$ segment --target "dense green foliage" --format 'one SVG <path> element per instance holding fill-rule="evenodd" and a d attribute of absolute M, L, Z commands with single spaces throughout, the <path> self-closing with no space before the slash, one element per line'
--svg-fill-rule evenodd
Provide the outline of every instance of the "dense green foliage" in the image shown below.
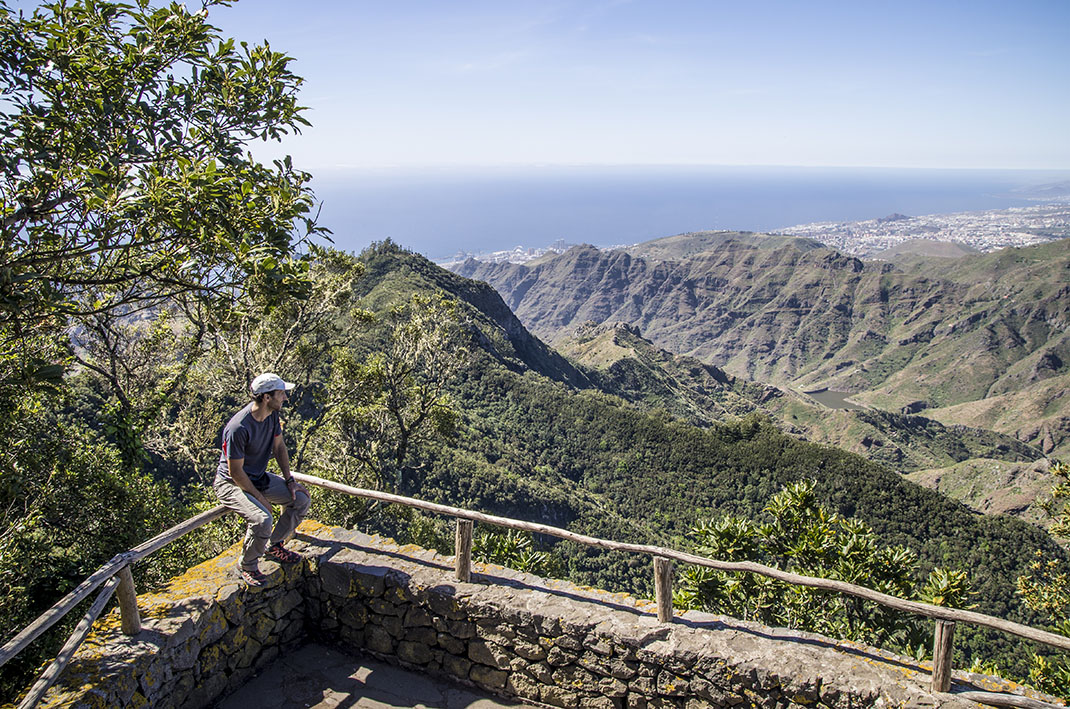
<path fill-rule="evenodd" d="M 1038 552 L 1030 564 L 1028 573 L 1017 578 L 1019 593 L 1030 608 L 1044 613 L 1052 621 L 1054 631 L 1070 637 L 1070 565 L 1064 557 L 1048 557 Z M 1051 518 L 1050 533 L 1063 539 L 1070 538 L 1070 465 L 1056 460 L 1049 469 L 1055 479 L 1049 496 L 1042 506 Z M 1065 654 L 1055 657 L 1033 656 L 1030 671 L 1030 681 L 1038 688 L 1061 697 L 1070 697 L 1070 663 Z"/>
<path fill-rule="evenodd" d="M 188 296 L 232 302 L 233 290 L 254 275 L 261 289 L 286 290 L 302 281 L 302 263 L 293 259 L 294 229 L 316 234 L 307 176 L 284 161 L 268 168 L 245 153 L 250 140 L 281 137 L 305 124 L 295 97 L 301 80 L 288 70 L 289 58 L 265 46 L 238 45 L 221 37 L 202 13 L 191 13 L 178 3 L 154 10 L 144 0 L 134 5 L 105 2 L 59 2 L 45 5 L 24 16 L 0 4 L 0 85 L 4 106 L 0 118 L 0 324 L 9 333 L 25 335 L 46 325 L 64 324 L 64 318 L 135 309 Z"/>
<path fill-rule="evenodd" d="M 883 546 L 868 525 L 857 520 L 842 518 L 816 502 L 813 480 L 794 482 L 772 497 L 764 512 L 768 521 L 762 525 L 747 518 L 729 515 L 697 523 L 690 534 L 698 553 L 709 558 L 727 561 L 751 561 L 805 576 L 833 579 L 865 587 L 893 596 L 953 607 L 968 606 L 968 577 L 964 571 L 934 568 L 922 584 L 919 577 L 916 554 L 904 546 Z M 929 629 L 920 617 L 893 611 L 873 602 L 836 593 L 788 584 L 755 574 L 734 574 L 697 566 L 686 568 L 673 600 L 678 607 L 711 611 L 774 626 L 798 628 L 923 656 L 931 639 Z"/>

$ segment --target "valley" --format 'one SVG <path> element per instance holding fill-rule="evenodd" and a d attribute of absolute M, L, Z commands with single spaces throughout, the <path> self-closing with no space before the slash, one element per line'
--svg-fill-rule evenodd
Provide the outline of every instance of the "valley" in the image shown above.
<path fill-rule="evenodd" d="M 985 469 L 1001 463 L 1030 464 L 1044 458 L 1065 456 L 1070 447 L 1070 243 L 1065 240 L 950 259 L 909 257 L 893 263 L 861 261 L 809 240 L 735 232 L 710 232 L 669 237 L 609 252 L 583 246 L 523 264 L 466 262 L 454 270 L 493 285 L 528 328 L 579 360 L 608 371 L 639 355 L 579 345 L 598 325 L 625 324 L 632 334 L 665 351 L 657 366 L 671 373 L 673 357 L 684 357 L 752 385 L 776 387 L 777 394 L 735 405 L 738 412 L 761 411 L 789 433 L 863 454 L 900 472 L 946 469 L 945 482 L 967 460 Z M 678 380 L 661 399 L 677 398 L 685 409 L 701 410 L 709 389 L 700 382 Z M 828 409 L 800 392 L 822 390 L 846 394 L 861 410 Z M 1011 507 L 1028 515 L 1028 504 Z"/>

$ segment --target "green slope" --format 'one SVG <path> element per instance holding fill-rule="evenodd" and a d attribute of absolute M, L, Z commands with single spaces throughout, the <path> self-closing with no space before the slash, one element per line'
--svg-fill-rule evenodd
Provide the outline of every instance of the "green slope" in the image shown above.
<path fill-rule="evenodd" d="M 599 375 L 599 387 L 647 408 L 659 407 L 700 426 L 750 414 L 767 415 L 782 431 L 814 442 L 830 444 L 857 453 L 901 472 L 950 466 L 975 458 L 997 457 L 1010 462 L 1033 462 L 1041 452 L 1011 437 L 981 429 L 962 426 L 947 426 L 926 417 L 869 410 L 830 409 L 808 396 L 794 391 L 746 381 L 694 358 L 672 354 L 653 345 L 632 326 L 620 324 L 581 327 L 574 335 L 560 340 L 557 348 L 575 361 L 592 368 Z"/>

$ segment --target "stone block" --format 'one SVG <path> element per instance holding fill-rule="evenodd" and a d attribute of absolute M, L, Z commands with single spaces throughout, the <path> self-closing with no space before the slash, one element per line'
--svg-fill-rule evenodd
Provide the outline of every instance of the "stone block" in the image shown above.
<path fill-rule="evenodd" d="M 632 678 L 628 683 L 630 691 L 641 694 L 647 697 L 653 697 L 656 693 L 656 683 L 654 678 L 640 675 Z"/>
<path fill-rule="evenodd" d="M 480 620 L 476 622 L 476 632 L 479 637 L 494 639 L 496 642 L 509 641 L 513 640 L 517 635 L 516 631 L 504 623 L 500 615 L 487 619 Z"/>
<path fill-rule="evenodd" d="M 367 648 L 373 651 L 385 655 L 393 654 L 395 643 L 394 639 L 389 632 L 381 626 L 373 624 L 369 624 L 365 629 L 365 644 Z"/>
<path fill-rule="evenodd" d="M 424 665 L 428 663 L 432 660 L 432 654 L 430 648 L 425 644 L 417 642 L 406 641 L 402 641 L 398 644 L 397 651 L 397 656 L 403 661 L 415 665 Z"/>
<path fill-rule="evenodd" d="M 549 651 L 547 655 L 547 662 L 551 665 L 557 667 L 568 665 L 576 661 L 578 657 L 575 653 L 569 652 L 557 646 L 553 646 Z"/>
<path fill-rule="evenodd" d="M 229 657 L 239 651 L 244 645 L 247 639 L 244 626 L 239 625 L 228 631 L 223 637 L 218 644 L 222 652 Z"/>
<path fill-rule="evenodd" d="M 448 674 L 461 679 L 467 679 L 472 663 L 465 658 L 452 655 L 445 655 L 442 659 L 442 664 L 443 668 Z"/>
<path fill-rule="evenodd" d="M 183 673 L 176 677 L 175 685 L 167 695 L 167 701 L 173 706 L 180 707 L 185 706 L 186 699 L 193 690 L 196 684 L 194 678 L 191 673 Z"/>
<path fill-rule="evenodd" d="M 261 643 L 266 643 L 274 628 L 276 622 L 270 616 L 265 613 L 261 613 L 249 618 L 245 626 L 247 636 Z"/>
<path fill-rule="evenodd" d="M 720 707 L 727 706 L 725 703 L 712 703 L 704 699 L 692 697 L 688 699 L 684 709 L 720 709 Z"/>
<path fill-rule="evenodd" d="M 302 620 L 293 620 L 288 625 L 281 633 L 279 637 L 281 643 L 286 644 L 292 643 L 305 635 L 305 628 Z"/>
<path fill-rule="evenodd" d="M 506 690 L 512 694 L 519 697 L 536 701 L 539 701 L 539 694 L 540 684 L 522 672 L 514 672 L 509 675 L 506 684 Z"/>
<path fill-rule="evenodd" d="M 476 627 L 474 623 L 462 620 L 452 620 L 447 623 L 447 632 L 454 637 L 464 640 L 476 637 Z"/>
<path fill-rule="evenodd" d="M 368 602 L 368 606 L 372 613 L 384 616 L 399 616 L 402 612 L 397 605 L 382 598 L 373 598 Z"/>
<path fill-rule="evenodd" d="M 172 648 L 168 654 L 172 671 L 179 671 L 188 670 L 194 667 L 201 648 L 197 638 L 195 637 L 189 637 L 186 641 L 179 646 Z"/>
<path fill-rule="evenodd" d="M 552 706 L 568 709 L 575 709 L 579 704 L 581 697 L 575 693 L 559 687 L 544 685 L 540 687 L 539 701 Z"/>
<path fill-rule="evenodd" d="M 563 634 L 555 639 L 555 644 L 556 646 L 572 653 L 576 653 L 577 655 L 585 649 L 580 639 L 574 636 L 566 634 Z"/>
<path fill-rule="evenodd" d="M 197 676 L 202 678 L 208 675 L 219 674 L 224 674 L 226 670 L 228 658 L 225 656 L 219 643 L 217 643 L 202 649 L 198 658 L 196 666 Z"/>
<path fill-rule="evenodd" d="M 173 677 L 170 663 L 158 656 L 155 662 L 151 662 L 139 678 L 140 691 L 153 705 L 159 696 L 160 689 Z"/>
<path fill-rule="evenodd" d="M 447 652 L 454 655 L 462 655 L 466 654 L 466 647 L 465 642 L 446 633 L 438 633 L 436 638 L 437 644 Z"/>
<path fill-rule="evenodd" d="M 264 647 L 259 655 L 254 662 L 254 666 L 258 668 L 262 668 L 277 658 L 280 653 L 280 648 L 276 645 L 270 645 Z"/>
<path fill-rule="evenodd" d="M 255 672 L 250 666 L 249 668 L 243 668 L 231 671 L 228 677 L 227 687 L 226 692 L 232 692 L 246 684 L 253 677 Z"/>
<path fill-rule="evenodd" d="M 510 661 L 516 656 L 506 649 L 496 644 L 477 640 L 470 643 L 468 647 L 468 658 L 474 662 L 486 665 L 501 670 L 506 670 L 510 668 Z"/>
<path fill-rule="evenodd" d="M 357 629 L 347 626 L 343 626 L 339 634 L 342 641 L 350 647 L 356 649 L 362 648 L 366 646 L 366 634 L 365 629 Z"/>
<path fill-rule="evenodd" d="M 732 703 L 732 695 L 728 692 L 705 679 L 700 677 L 693 677 L 690 681 L 690 691 L 699 698 L 707 701 L 716 706 L 725 706 Z"/>
<path fill-rule="evenodd" d="M 426 626 L 419 626 L 417 627 L 410 627 L 406 628 L 403 636 L 404 640 L 412 642 L 417 642 L 431 647 L 437 644 L 437 638 L 438 634 L 431 628 Z"/>
<path fill-rule="evenodd" d="M 430 613 L 424 608 L 417 606 L 410 606 L 404 617 L 404 627 L 428 627 L 432 625 L 432 619 Z"/>
<path fill-rule="evenodd" d="M 598 636 L 591 632 L 585 639 L 583 643 L 584 650 L 607 658 L 613 654 L 613 644 L 609 638 Z"/>
<path fill-rule="evenodd" d="M 657 675 L 656 686 L 656 690 L 659 695 L 668 696 L 683 696 L 687 694 L 689 689 L 689 680 L 667 671 L 662 671 Z"/>
<path fill-rule="evenodd" d="M 384 592 L 384 598 L 395 605 L 404 606 L 410 605 L 414 599 L 414 595 L 410 589 L 404 585 L 396 585 L 388 587 Z"/>
<path fill-rule="evenodd" d="M 553 675 L 552 677 L 553 668 L 545 662 L 530 663 L 524 671 L 542 683 L 548 685 L 553 684 Z"/>
<path fill-rule="evenodd" d="M 273 599 L 269 605 L 269 612 L 272 617 L 276 619 L 281 619 L 301 605 L 303 601 L 303 597 L 300 590 L 294 589 L 286 593 L 278 596 Z"/>
<path fill-rule="evenodd" d="M 402 623 L 402 619 L 398 616 L 379 616 L 373 618 L 372 623 L 377 625 L 382 628 L 393 637 L 399 639 L 404 636 L 404 628 Z"/>
<path fill-rule="evenodd" d="M 449 620 L 462 620 L 466 618 L 466 614 L 461 608 L 455 596 L 432 592 L 428 598 L 428 606 L 433 613 Z"/>
<path fill-rule="evenodd" d="M 354 628 L 363 628 L 368 621 L 368 609 L 364 604 L 353 599 L 344 604 L 338 616 L 341 623 Z"/>
<path fill-rule="evenodd" d="M 353 581 L 353 574 L 348 564 L 327 562 L 320 565 L 319 575 L 323 591 L 331 595 L 343 598 L 351 597 L 355 592 Z"/>
<path fill-rule="evenodd" d="M 537 661 L 545 659 L 547 655 L 546 650 L 541 646 L 535 643 L 530 642 L 518 638 L 513 644 L 513 649 L 516 654 L 530 661 Z"/>
<path fill-rule="evenodd" d="M 479 664 L 473 664 L 470 669 L 469 674 L 469 679 L 478 685 L 486 689 L 493 691 L 499 690 L 505 687 L 509 673 Z"/>
<path fill-rule="evenodd" d="M 534 623 L 539 635 L 549 637 L 555 637 L 561 635 L 561 623 L 559 619 L 554 617 L 549 617 L 542 616 L 534 618 Z"/>
<path fill-rule="evenodd" d="M 577 664 L 594 673 L 619 679 L 627 680 L 636 675 L 638 665 L 615 657 L 603 657 L 590 652 L 586 652 L 577 659 Z"/>
<path fill-rule="evenodd" d="M 202 678 L 200 682 L 195 685 L 185 701 L 186 706 L 195 707 L 203 707 L 212 705 L 222 694 L 226 690 L 227 680 L 225 673 L 217 673 Z"/>
<path fill-rule="evenodd" d="M 252 638 L 247 638 L 239 652 L 232 656 L 233 668 L 238 669 L 251 667 L 260 653 L 262 646 L 259 642 Z"/>

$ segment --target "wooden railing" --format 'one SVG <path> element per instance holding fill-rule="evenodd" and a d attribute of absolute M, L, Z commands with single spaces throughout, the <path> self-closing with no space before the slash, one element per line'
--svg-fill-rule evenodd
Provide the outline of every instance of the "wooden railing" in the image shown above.
<path fill-rule="evenodd" d="M 618 542 L 579 534 L 561 528 L 482 513 L 374 490 L 359 488 L 295 472 L 294 477 L 301 482 L 348 495 L 402 505 L 455 518 L 455 577 L 461 581 L 471 581 L 471 554 L 474 522 L 551 536 L 594 547 L 653 556 L 657 617 L 661 622 L 673 622 L 672 583 L 674 561 L 726 571 L 757 574 L 792 584 L 847 594 L 897 610 L 935 619 L 933 671 L 930 690 L 944 693 L 950 689 L 953 631 L 956 622 L 991 628 L 1064 650 L 1070 650 L 1068 637 L 980 613 L 906 600 L 842 581 L 805 576 L 751 562 L 728 562 L 715 560 L 659 546 Z M 112 595 L 118 589 L 122 631 L 130 636 L 141 630 L 130 566 L 188 533 L 224 515 L 228 510 L 219 506 L 187 520 L 127 552 L 116 556 L 21 632 L 0 648 L 0 667 L 67 614 L 98 587 L 104 587 L 57 657 L 19 705 L 19 709 L 33 709 L 63 670 Z M 1036 709 L 1056 706 L 1017 695 L 982 692 L 959 692 L 955 696 L 990 705 Z"/>

